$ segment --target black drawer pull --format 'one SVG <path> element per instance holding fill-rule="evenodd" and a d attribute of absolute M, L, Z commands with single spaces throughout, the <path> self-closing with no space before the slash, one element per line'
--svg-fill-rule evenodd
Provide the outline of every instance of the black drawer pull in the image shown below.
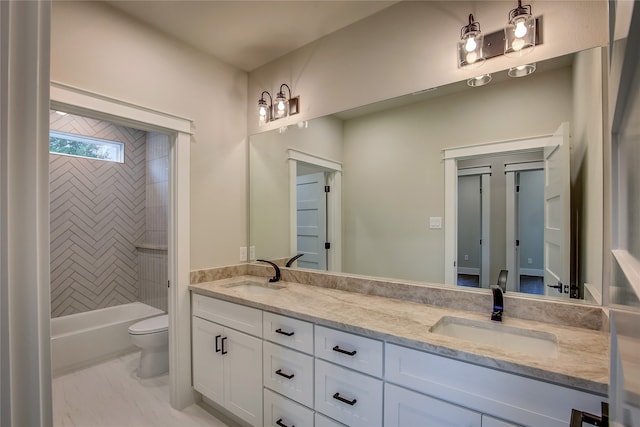
<path fill-rule="evenodd" d="M 225 343 L 227 339 L 227 337 L 223 337 L 221 341 L 222 347 L 222 355 L 224 355 L 228 353 L 228 352 L 225 348 Z"/>
<path fill-rule="evenodd" d="M 283 331 L 281 328 L 278 328 L 275 332 L 289 337 L 294 335 L 294 331 L 290 332 Z"/>
<path fill-rule="evenodd" d="M 287 379 L 292 379 L 294 376 L 294 374 L 288 374 L 284 373 L 281 369 L 277 369 L 279 370 L 275 371 L 276 374 L 283 377 Z"/>
<path fill-rule="evenodd" d="M 352 356 L 356 355 L 357 351 L 356 350 L 350 351 L 349 351 L 342 349 L 337 345 L 333 347 L 333 351 L 334 351 L 345 354 L 351 356 Z"/>
<path fill-rule="evenodd" d="M 217 335 L 215 338 L 215 352 L 217 353 L 221 351 L 219 345 L 219 341 L 221 337 L 221 335 Z"/>
<path fill-rule="evenodd" d="M 357 399 L 353 398 L 355 399 L 350 400 L 341 396 L 340 396 L 339 392 L 338 392 L 333 395 L 333 398 L 340 401 L 350 405 L 353 406 L 357 401 Z"/>
<path fill-rule="evenodd" d="M 282 422 L 282 418 L 281 418 L 276 421 L 276 424 L 281 427 L 290 427 L 288 426 Z M 290 426 L 293 427 L 295 427 L 295 425 Z"/>

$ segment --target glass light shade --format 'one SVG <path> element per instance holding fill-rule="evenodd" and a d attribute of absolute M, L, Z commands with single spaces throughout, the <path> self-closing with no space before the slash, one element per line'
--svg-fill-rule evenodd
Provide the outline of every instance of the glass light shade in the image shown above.
<path fill-rule="evenodd" d="M 482 33 L 478 31 L 469 31 L 464 34 L 458 43 L 458 68 L 477 68 L 485 62 L 485 58 L 483 52 L 484 37 Z"/>
<path fill-rule="evenodd" d="M 509 57 L 520 57 L 528 54 L 532 52 L 535 46 L 536 24 L 535 18 L 530 14 L 521 14 L 512 18 L 506 26 L 504 31 L 505 33 L 505 43 L 504 54 Z"/>
<path fill-rule="evenodd" d="M 531 63 L 533 64 L 526 64 L 510 68 L 507 74 L 511 77 L 522 77 L 527 76 L 535 72 L 536 68 L 536 63 Z"/>
<path fill-rule="evenodd" d="M 467 80 L 467 85 L 471 87 L 477 87 L 485 85 L 491 82 L 492 78 L 491 74 L 484 74 Z"/>
<path fill-rule="evenodd" d="M 275 100 L 274 107 L 274 118 L 277 119 L 281 118 L 288 117 L 289 113 L 289 100 L 285 96 L 283 92 L 279 92 Z"/>
<path fill-rule="evenodd" d="M 259 126 L 263 126 L 267 124 L 270 120 L 271 119 L 270 114 L 270 108 L 265 99 L 261 98 L 258 102 L 258 122 Z"/>

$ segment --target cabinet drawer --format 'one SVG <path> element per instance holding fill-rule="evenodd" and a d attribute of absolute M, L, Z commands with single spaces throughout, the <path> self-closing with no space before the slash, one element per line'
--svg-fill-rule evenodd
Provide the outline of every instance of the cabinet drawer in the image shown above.
<path fill-rule="evenodd" d="M 316 412 L 315 415 L 315 427 L 344 427 L 344 424 L 342 424 L 336 421 L 321 414 Z"/>
<path fill-rule="evenodd" d="M 382 425 L 382 399 L 383 385 L 382 381 L 317 359 L 315 365 L 315 409 L 320 412 L 352 427 L 373 427 Z"/>
<path fill-rule="evenodd" d="M 311 323 L 268 312 L 263 312 L 263 338 L 270 341 L 313 355 L 313 324 Z"/>
<path fill-rule="evenodd" d="M 403 427 L 426 426 L 453 427 L 482 427 L 482 414 L 444 402 L 440 400 L 395 386 L 387 383 L 385 387 L 384 422 L 385 427 Z"/>
<path fill-rule="evenodd" d="M 264 427 L 314 427 L 314 411 L 292 401 L 265 388 L 264 393 Z"/>
<path fill-rule="evenodd" d="M 365 373 L 373 376 L 382 377 L 383 361 L 383 342 L 320 326 L 316 326 L 315 331 L 315 355 L 321 358 Z"/>
<path fill-rule="evenodd" d="M 265 386 L 298 402 L 311 407 L 313 406 L 313 357 L 275 344 L 264 341 L 263 346 L 263 381 Z"/>
<path fill-rule="evenodd" d="M 515 424 L 509 423 L 483 414 L 482 417 L 482 427 L 520 427 Z"/>
<path fill-rule="evenodd" d="M 260 310 L 204 296 L 196 294 L 192 294 L 192 314 L 194 315 L 217 323 L 258 337 L 262 337 L 262 311 Z"/>

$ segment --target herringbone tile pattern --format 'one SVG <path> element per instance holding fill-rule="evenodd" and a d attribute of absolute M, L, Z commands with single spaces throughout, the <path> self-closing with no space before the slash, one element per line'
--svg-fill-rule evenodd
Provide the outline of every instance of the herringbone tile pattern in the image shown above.
<path fill-rule="evenodd" d="M 138 264 L 135 243 L 143 239 L 145 231 L 145 150 L 146 132 L 114 125 L 107 122 L 71 115 L 60 116 L 52 111 L 50 117 L 51 129 L 121 142 L 125 144 L 125 160 L 123 164 L 104 161 L 50 154 L 50 216 L 51 238 L 51 295 L 52 317 L 56 317 L 136 301 L 138 297 Z"/>

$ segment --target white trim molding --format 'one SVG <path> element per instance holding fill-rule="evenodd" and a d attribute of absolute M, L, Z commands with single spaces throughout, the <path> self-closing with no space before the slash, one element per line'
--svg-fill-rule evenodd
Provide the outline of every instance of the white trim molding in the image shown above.
<path fill-rule="evenodd" d="M 144 130 L 168 134 L 170 138 L 169 210 L 168 261 L 168 277 L 170 282 L 168 304 L 169 309 L 170 403 L 175 409 L 182 409 L 195 402 L 196 396 L 191 386 L 190 292 L 188 288 L 190 283 L 190 230 L 189 226 L 190 210 L 190 143 L 192 139 L 193 122 L 188 119 L 157 111 L 59 83 L 53 82 L 51 86 L 51 108 L 104 120 Z"/>

